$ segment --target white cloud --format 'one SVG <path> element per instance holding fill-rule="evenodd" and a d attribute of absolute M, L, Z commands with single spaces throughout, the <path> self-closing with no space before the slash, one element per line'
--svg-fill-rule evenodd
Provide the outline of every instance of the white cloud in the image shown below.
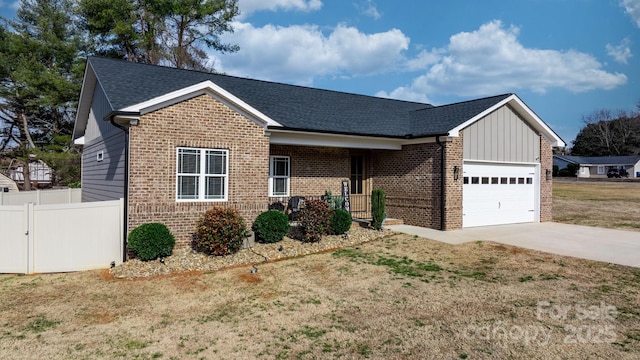
<path fill-rule="evenodd" d="M 626 13 L 628 13 L 639 28 L 640 28 L 640 0 L 622 0 L 621 2 L 621 6 L 625 8 Z"/>
<path fill-rule="evenodd" d="M 0 8 L 4 7 L 9 8 L 13 10 L 17 10 L 20 6 L 20 0 L 15 1 L 11 2 L 4 1 L 0 0 Z"/>
<path fill-rule="evenodd" d="M 376 4 L 371 0 L 367 0 L 365 5 L 360 6 L 362 5 L 356 5 L 356 6 L 361 13 L 374 19 L 378 19 L 382 16 L 381 15 L 377 8 Z"/>
<path fill-rule="evenodd" d="M 385 91 L 379 91 L 375 96 L 381 97 L 385 98 L 398 99 L 423 103 L 432 103 L 426 94 L 421 92 L 416 91 L 410 87 L 398 87 L 390 93 L 386 93 Z"/>
<path fill-rule="evenodd" d="M 262 11 L 266 10 L 271 11 L 283 10 L 288 11 L 292 10 L 309 12 L 310 11 L 319 10 L 323 5 L 321 0 L 240 0 L 238 3 L 241 13 L 243 17 L 257 11 Z"/>
<path fill-rule="evenodd" d="M 422 50 L 414 59 L 410 59 L 406 62 L 406 66 L 407 70 L 412 71 L 421 70 L 426 68 L 430 65 L 437 63 L 441 58 L 442 50 L 435 49 L 431 51 Z"/>
<path fill-rule="evenodd" d="M 602 65 L 591 55 L 572 50 L 564 51 L 526 48 L 517 40 L 519 29 L 515 27 L 504 28 L 500 21 L 493 21 L 483 25 L 476 31 L 459 33 L 450 37 L 450 41 L 447 47 L 423 54 L 408 63 L 414 65 L 420 64 L 420 56 L 427 58 L 424 74 L 414 79 L 410 86 L 401 87 L 388 94 L 381 92 L 380 94 L 390 96 L 398 95 L 405 99 L 413 99 L 422 95 L 447 94 L 466 96 L 482 96 L 514 91 L 520 89 L 527 89 L 539 93 L 543 93 L 552 88 L 562 88 L 576 93 L 596 89 L 610 89 L 626 83 L 627 78 L 624 74 L 602 71 Z M 435 61 L 429 56 L 441 56 Z"/>
<path fill-rule="evenodd" d="M 235 33 L 226 35 L 224 41 L 240 44 L 240 52 L 233 54 L 210 53 L 219 70 L 236 75 L 308 85 L 312 84 L 314 78 L 320 76 L 354 76 L 367 75 L 397 69 L 403 60 L 403 52 L 408 49 L 410 39 L 399 30 L 395 29 L 380 33 L 366 34 L 353 27 L 342 25 L 332 28 L 328 34 L 323 33 L 319 27 L 314 25 L 299 25 L 284 27 L 269 25 L 257 28 L 247 23 L 235 23 Z"/>
<path fill-rule="evenodd" d="M 614 58 L 614 60 L 620 63 L 627 64 L 629 59 L 633 56 L 631 52 L 630 46 L 630 42 L 629 38 L 625 38 L 617 45 L 606 44 L 606 50 L 608 55 Z"/>

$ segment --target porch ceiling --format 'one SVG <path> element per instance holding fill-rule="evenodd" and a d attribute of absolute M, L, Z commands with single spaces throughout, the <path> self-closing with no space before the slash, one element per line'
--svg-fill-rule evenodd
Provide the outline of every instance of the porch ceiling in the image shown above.
<path fill-rule="evenodd" d="M 435 138 L 431 137 L 416 139 L 409 139 L 361 136 L 340 134 L 318 133 L 280 130 L 271 129 L 264 133 L 270 138 L 270 144 L 286 145 L 315 146 L 349 148 L 368 149 L 401 150 L 403 145 L 421 143 L 430 143 L 435 142 Z"/>

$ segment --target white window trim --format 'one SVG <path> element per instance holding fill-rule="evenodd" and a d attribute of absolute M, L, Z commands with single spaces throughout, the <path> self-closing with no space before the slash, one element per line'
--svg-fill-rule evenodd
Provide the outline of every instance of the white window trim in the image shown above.
<path fill-rule="evenodd" d="M 286 197 L 290 196 L 290 189 L 291 167 L 291 162 L 289 156 L 281 156 L 275 155 L 277 156 L 269 156 L 269 189 L 268 194 L 269 192 L 269 197 Z M 274 159 L 287 159 L 287 176 L 274 176 Z M 274 194 L 273 190 L 274 180 L 274 179 L 278 178 L 282 178 L 286 179 L 286 194 Z"/>
<path fill-rule="evenodd" d="M 606 166 L 597 166 L 597 174 L 600 175 L 606 174 L 605 167 Z"/>
<path fill-rule="evenodd" d="M 199 148 L 185 147 L 176 147 L 176 167 L 175 171 L 176 177 L 175 181 L 176 197 L 176 202 L 223 202 L 228 201 L 229 187 L 228 185 L 229 181 L 229 151 L 225 149 Z M 200 172 L 198 175 L 199 179 L 198 194 L 198 199 L 181 199 L 178 197 L 179 189 L 179 179 L 180 173 L 178 173 L 179 165 L 179 154 L 180 150 L 196 150 L 200 152 Z M 207 175 L 205 174 L 206 164 L 206 151 L 213 151 L 224 152 L 226 160 L 225 163 L 225 175 L 215 175 L 218 176 L 223 176 L 224 180 L 224 197 L 219 199 L 205 199 L 205 188 Z"/>

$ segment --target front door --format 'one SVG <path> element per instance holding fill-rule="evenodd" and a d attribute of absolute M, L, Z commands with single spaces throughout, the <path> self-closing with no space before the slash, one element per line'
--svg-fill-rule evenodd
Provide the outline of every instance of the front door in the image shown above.
<path fill-rule="evenodd" d="M 351 202 L 351 213 L 354 218 L 370 218 L 370 199 L 367 179 L 366 174 L 366 157 L 363 155 L 351 155 L 351 162 L 350 186 Z"/>

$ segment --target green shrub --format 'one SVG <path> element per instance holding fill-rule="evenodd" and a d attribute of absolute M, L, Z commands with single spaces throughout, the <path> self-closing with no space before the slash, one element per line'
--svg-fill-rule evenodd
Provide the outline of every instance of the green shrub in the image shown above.
<path fill-rule="evenodd" d="M 332 209 L 342 209 L 344 201 L 344 197 L 340 196 L 335 196 L 333 195 L 331 190 L 326 190 L 325 194 L 324 199 L 329 205 Z"/>
<path fill-rule="evenodd" d="M 560 170 L 558 165 L 553 165 L 552 175 L 553 177 L 557 177 L 559 174 L 559 172 Z"/>
<path fill-rule="evenodd" d="M 162 257 L 171 256 L 175 243 L 175 238 L 164 224 L 158 223 L 147 223 L 137 227 L 130 232 L 128 236 L 128 248 L 140 259 L 144 261 L 153 260 Z"/>
<path fill-rule="evenodd" d="M 259 214 L 253 224 L 252 228 L 256 235 L 256 240 L 265 243 L 273 243 L 281 241 L 289 231 L 290 227 L 287 215 L 277 210 L 270 210 Z"/>
<path fill-rule="evenodd" d="M 332 214 L 330 226 L 331 226 L 331 230 L 334 235 L 341 235 L 347 232 L 350 228 L 353 220 L 351 216 L 348 211 L 341 209 L 335 209 Z"/>
<path fill-rule="evenodd" d="M 573 164 L 571 163 L 567 165 L 566 169 L 568 170 L 569 174 L 569 176 L 574 177 L 576 176 L 577 172 L 579 169 L 579 165 Z"/>
<path fill-rule="evenodd" d="M 565 169 L 561 169 L 560 171 L 559 169 L 559 174 L 557 174 L 561 177 L 566 177 L 570 176 L 570 174 L 569 170 Z"/>
<path fill-rule="evenodd" d="M 371 201 L 372 207 L 372 224 L 373 228 L 378 230 L 382 229 L 383 222 L 386 216 L 385 209 L 385 192 L 381 189 L 374 189 L 372 192 L 372 197 Z"/>
<path fill-rule="evenodd" d="M 327 234 L 330 230 L 331 214 L 331 210 L 327 202 L 320 200 L 306 200 L 304 206 L 300 212 L 298 220 L 303 234 L 302 242 L 317 242 L 321 240 L 322 236 Z"/>
<path fill-rule="evenodd" d="M 68 185 L 69 188 L 81 188 L 81 182 L 79 181 L 75 182 L 70 182 Z"/>
<path fill-rule="evenodd" d="M 235 253 L 240 250 L 245 239 L 249 234 L 243 219 L 235 209 L 230 209 L 218 207 L 208 211 L 198 220 L 192 244 L 194 250 L 211 255 L 222 256 Z"/>

